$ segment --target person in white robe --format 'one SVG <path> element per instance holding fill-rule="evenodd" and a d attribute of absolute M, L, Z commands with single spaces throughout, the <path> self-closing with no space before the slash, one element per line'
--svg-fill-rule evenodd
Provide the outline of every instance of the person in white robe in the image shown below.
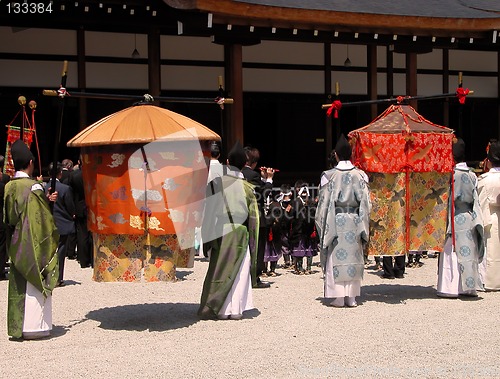
<path fill-rule="evenodd" d="M 496 141 L 491 143 L 489 148 L 487 157 L 492 166 L 489 171 L 479 176 L 478 181 L 478 189 L 480 206 L 483 214 L 486 249 L 485 256 L 480 266 L 480 273 L 485 290 L 490 291 L 496 291 L 500 290 L 500 233 L 499 229 L 500 207 L 500 142 Z"/>
<path fill-rule="evenodd" d="M 443 251 L 439 258 L 437 292 L 438 297 L 456 298 L 460 295 L 465 296 L 477 296 L 477 291 L 483 288 L 480 278 L 478 264 L 482 261 L 484 253 L 483 220 L 477 190 L 477 177 L 469 168 L 465 162 L 465 143 L 461 138 L 453 144 L 453 156 L 456 163 L 453 174 L 453 179 L 448 204 L 448 213 L 447 236 Z"/>
<path fill-rule="evenodd" d="M 364 270 L 364 247 L 368 241 L 369 235 L 369 221 L 371 208 L 370 195 L 365 173 L 353 166 L 350 160 L 352 149 L 345 137 L 341 135 L 335 149 L 339 162 L 332 171 L 328 183 L 321 188 L 315 220 L 320 242 L 320 258 L 324 276 L 324 298 L 334 298 L 330 305 L 334 307 L 357 307 L 356 297 L 360 295 L 361 284 Z"/>

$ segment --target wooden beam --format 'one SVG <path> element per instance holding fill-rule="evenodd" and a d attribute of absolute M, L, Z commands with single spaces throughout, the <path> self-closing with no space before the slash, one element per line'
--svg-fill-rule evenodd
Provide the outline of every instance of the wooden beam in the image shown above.
<path fill-rule="evenodd" d="M 390 45 L 386 47 L 386 62 L 387 60 L 386 66 L 387 64 L 386 71 L 387 71 L 386 75 L 387 97 L 390 98 L 394 96 L 394 75 L 393 54 L 393 45 Z"/>
<path fill-rule="evenodd" d="M 77 82 L 78 87 L 81 91 L 85 91 L 86 87 L 86 72 L 85 33 L 85 29 L 81 25 L 77 31 Z M 88 126 L 87 117 L 87 101 L 85 98 L 81 98 L 78 100 L 79 104 L 79 130 L 83 130 Z"/>
<path fill-rule="evenodd" d="M 495 137 L 500 140 L 500 50 L 497 54 L 497 93 L 498 119 L 497 134 Z"/>
<path fill-rule="evenodd" d="M 331 102 L 333 98 L 332 93 L 332 58 L 331 56 L 332 52 L 331 43 L 324 43 L 324 91 L 326 98 Z M 332 118 L 325 115 L 325 139 L 324 143 L 325 149 L 325 167 L 328 167 L 328 157 L 333 147 L 333 123 Z"/>
<path fill-rule="evenodd" d="M 417 54 L 411 52 L 406 54 L 406 96 L 417 96 Z M 418 112 L 418 101 L 412 100 L 408 103 Z"/>
<path fill-rule="evenodd" d="M 160 51 L 160 32 L 158 28 L 152 26 L 148 33 L 148 80 L 149 94 L 156 98 L 160 96 L 161 90 L 161 67 L 160 60 L 161 56 Z M 155 99 L 155 104 L 159 106 L 159 101 Z"/>
<path fill-rule="evenodd" d="M 449 75 L 450 77 L 449 68 L 449 49 L 443 49 L 442 52 L 442 87 L 443 93 L 447 93 L 450 90 L 449 85 Z M 449 126 L 449 108 L 450 103 L 447 97 L 443 102 L 443 126 Z"/>
<path fill-rule="evenodd" d="M 451 32 L 457 37 L 463 36 L 467 37 L 472 32 L 485 32 L 497 29 L 500 21 L 500 16 L 495 18 L 475 18 L 431 17 L 420 15 L 407 16 L 399 14 L 386 14 L 362 12 L 347 12 L 322 9 L 315 10 L 311 9 L 261 5 L 229 0 L 192 0 L 188 1 L 170 0 L 163 1 L 173 8 L 212 13 L 214 23 L 230 23 L 234 25 L 248 25 L 291 28 L 289 27 L 326 30 L 339 29 L 351 30 L 355 28 L 359 33 L 363 29 L 381 33 L 385 29 L 389 34 L 393 32 L 410 35 L 449 36 Z"/>
<path fill-rule="evenodd" d="M 226 140 L 222 142 L 226 148 L 226 152 L 229 151 L 236 141 L 239 141 L 244 146 L 243 120 L 243 80 L 242 57 L 242 46 L 237 44 L 233 44 L 225 46 L 225 59 L 227 63 L 227 69 L 228 75 L 226 75 L 228 86 L 229 94 L 234 100 L 234 105 L 228 109 L 229 122 L 226 123 L 225 127 L 224 136 Z"/>
<path fill-rule="evenodd" d="M 367 63 L 368 71 L 367 80 L 368 96 L 370 100 L 376 100 L 378 96 L 377 65 L 377 45 L 367 45 Z M 378 114 L 377 104 L 371 104 L 371 118 L 372 120 L 376 118 Z"/>

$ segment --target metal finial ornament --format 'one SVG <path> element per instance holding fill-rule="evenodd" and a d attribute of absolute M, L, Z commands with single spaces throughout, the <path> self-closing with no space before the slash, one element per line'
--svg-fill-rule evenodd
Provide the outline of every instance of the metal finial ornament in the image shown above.
<path fill-rule="evenodd" d="M 36 101 L 32 100 L 28 103 L 28 104 L 30 108 L 30 109 L 34 110 L 32 109 L 36 109 L 37 105 Z"/>
<path fill-rule="evenodd" d="M 152 95 L 148 94 L 144 94 L 143 96 L 143 100 L 144 102 L 148 102 L 150 103 L 154 102 L 154 99 Z"/>
<path fill-rule="evenodd" d="M 20 96 L 19 95 L 18 100 L 19 105 L 24 106 L 26 103 L 26 98 L 24 96 Z"/>

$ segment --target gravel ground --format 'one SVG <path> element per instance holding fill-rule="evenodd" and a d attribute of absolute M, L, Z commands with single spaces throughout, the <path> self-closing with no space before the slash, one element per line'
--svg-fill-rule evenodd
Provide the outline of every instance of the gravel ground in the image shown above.
<path fill-rule="evenodd" d="M 299 276 L 279 268 L 280 276 L 272 278 L 272 288 L 254 290 L 255 310 L 245 312 L 242 320 L 200 321 L 196 314 L 208 261 L 197 256 L 194 269 L 177 270 L 179 279 L 176 283 L 96 283 L 91 280 L 91 269 L 81 269 L 75 261 L 67 261 L 65 275 L 67 286 L 54 290 L 53 305 L 54 329 L 51 338 L 34 341 L 13 341 L 8 338 L 6 331 L 7 280 L 0 282 L 0 378 L 62 377 L 67 378 L 136 378 L 143 377 L 166 378 L 170 377 L 191 378 L 388 378 L 500 378 L 500 334 L 498 328 L 500 317 L 500 292 L 481 293 L 478 298 L 442 299 L 435 295 L 437 259 L 425 259 L 421 268 L 408 268 L 404 279 L 385 280 L 372 264 L 367 267 L 358 308 L 337 309 L 325 305 L 320 268 L 313 275 Z"/>

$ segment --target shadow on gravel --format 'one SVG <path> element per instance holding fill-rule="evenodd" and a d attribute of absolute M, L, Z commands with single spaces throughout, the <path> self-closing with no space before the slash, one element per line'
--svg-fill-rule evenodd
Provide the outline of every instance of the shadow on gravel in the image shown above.
<path fill-rule="evenodd" d="M 361 287 L 361 294 L 360 298 L 361 302 L 373 302 L 373 301 L 393 304 L 404 303 L 404 301 L 412 299 L 422 299 L 437 298 L 436 289 L 432 286 L 409 285 L 399 284 L 379 284 L 375 285 L 367 285 Z"/>
<path fill-rule="evenodd" d="M 179 282 L 187 279 L 185 278 L 193 273 L 192 269 L 191 271 L 184 271 L 177 269 L 176 270 L 176 278 Z"/>
<path fill-rule="evenodd" d="M 10 337 L 9 340 L 13 342 L 22 342 L 35 343 L 39 341 L 45 341 L 62 336 L 67 333 L 69 329 L 68 327 L 60 326 L 53 325 L 53 329 L 51 331 L 49 336 L 41 338 L 36 339 L 26 340 L 22 338 L 18 338 Z"/>
<path fill-rule="evenodd" d="M 196 323 L 200 320 L 196 313 L 200 304 L 186 303 L 153 303 L 149 304 L 141 304 L 127 305 L 100 309 L 89 312 L 85 318 L 100 322 L 99 327 L 104 329 L 113 330 L 143 331 L 145 330 L 154 331 L 165 331 L 187 327 Z"/>

